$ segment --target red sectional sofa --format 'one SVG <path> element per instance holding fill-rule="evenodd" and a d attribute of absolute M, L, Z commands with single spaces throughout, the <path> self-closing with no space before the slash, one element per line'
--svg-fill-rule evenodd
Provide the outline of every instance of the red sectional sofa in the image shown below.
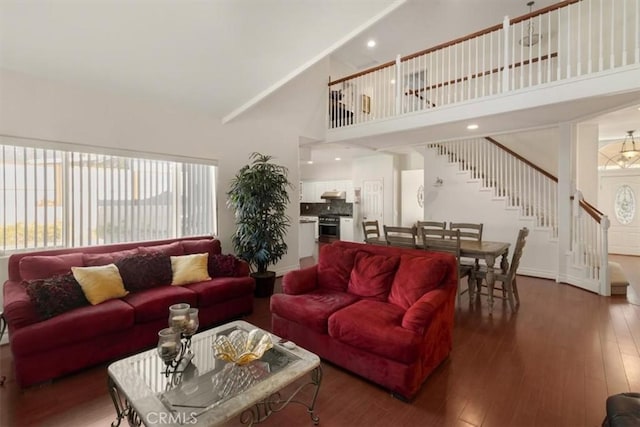
<path fill-rule="evenodd" d="M 272 295 L 270 303 L 273 333 L 292 341 L 325 359 L 389 389 L 398 397 L 407 400 L 412 399 L 433 370 L 447 358 L 452 348 L 452 337 L 457 280 L 456 259 L 449 254 L 345 242 L 335 242 L 321 248 L 318 265 L 288 273 L 283 280 L 283 293 Z"/>
<path fill-rule="evenodd" d="M 20 386 L 24 387 L 48 380 L 154 346 L 157 342 L 157 332 L 167 326 L 170 305 L 183 302 L 199 309 L 200 330 L 252 312 L 255 283 L 249 276 L 249 266 L 243 262 L 236 262 L 232 271 L 225 277 L 213 277 L 207 281 L 180 286 L 170 286 L 170 282 L 127 294 L 124 298 L 113 299 L 94 305 L 84 305 L 43 320 L 26 291 L 30 281 L 68 273 L 72 266 L 80 266 L 108 264 L 125 256 L 137 253 L 159 252 L 172 256 L 209 252 L 209 260 L 225 258 L 212 256 L 221 254 L 220 241 L 209 236 L 146 242 L 128 243 L 14 254 L 9 258 L 8 279 L 4 285 L 4 315 L 7 322 L 17 381 Z"/>

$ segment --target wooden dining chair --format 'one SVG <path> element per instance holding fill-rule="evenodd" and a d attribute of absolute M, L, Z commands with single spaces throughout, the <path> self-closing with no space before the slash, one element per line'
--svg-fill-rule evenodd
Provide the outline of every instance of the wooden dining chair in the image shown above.
<path fill-rule="evenodd" d="M 520 304 L 520 301 L 517 286 L 516 277 L 517 271 L 529 231 L 526 227 L 519 230 L 515 247 L 509 267 L 507 271 L 503 272 L 498 269 L 494 272 L 495 282 L 501 282 L 501 286 L 497 287 L 494 285 L 494 290 L 502 291 L 502 296 L 499 296 L 500 299 L 507 300 L 512 311 L 516 311 Z M 487 269 L 484 265 L 477 270 L 473 272 L 473 279 L 470 279 L 470 283 L 475 279 L 480 295 L 488 296 L 488 292 L 482 294 L 481 289 L 487 287 L 486 280 Z"/>
<path fill-rule="evenodd" d="M 370 243 L 379 242 L 380 234 L 380 230 L 379 225 L 377 220 L 372 220 L 368 221 L 364 220 L 366 221 L 362 221 L 362 226 L 364 238 L 364 243 Z"/>
<path fill-rule="evenodd" d="M 405 247 L 416 248 L 417 244 L 417 229 L 415 226 L 411 227 L 404 227 L 390 226 L 384 225 L 383 227 L 387 244 L 391 246 L 398 246 Z"/>
<path fill-rule="evenodd" d="M 465 277 L 469 277 L 474 267 L 473 265 L 468 265 L 460 263 L 460 230 L 448 230 L 444 229 L 436 230 L 428 230 L 424 229 L 420 229 L 422 242 L 424 249 L 430 251 L 445 252 L 455 254 L 458 272 L 457 287 L 457 298 L 458 306 L 460 306 L 462 293 L 470 292 L 470 288 L 473 284 L 470 280 L 466 289 L 462 290 L 461 279 Z M 431 234 L 426 233 L 431 232 Z"/>
<path fill-rule="evenodd" d="M 451 222 L 449 227 L 452 231 L 456 229 L 460 230 L 460 236 L 462 240 L 469 240 L 482 241 L 483 223 L 465 223 Z"/>
<path fill-rule="evenodd" d="M 482 241 L 483 223 L 473 223 L 451 222 L 450 227 L 451 230 L 460 230 L 460 238 L 463 240 L 469 240 L 481 242 Z M 480 266 L 479 259 L 475 258 L 476 259 L 462 259 L 461 263 L 465 265 L 473 265 L 477 270 Z"/>
<path fill-rule="evenodd" d="M 427 236 L 431 237 L 432 235 L 436 237 L 443 235 L 437 232 L 438 230 L 442 230 L 446 229 L 446 221 L 441 222 L 437 221 L 417 221 L 416 226 L 418 230 L 423 229 Z M 432 230 L 436 230 L 436 234 L 432 234 Z M 420 233 L 417 235 L 422 236 Z"/>

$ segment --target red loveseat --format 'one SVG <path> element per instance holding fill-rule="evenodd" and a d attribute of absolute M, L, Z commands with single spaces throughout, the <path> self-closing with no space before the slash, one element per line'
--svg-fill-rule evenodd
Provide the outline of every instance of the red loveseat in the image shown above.
<path fill-rule="evenodd" d="M 452 348 L 452 337 L 457 280 L 456 259 L 448 254 L 392 247 L 343 242 L 335 242 L 321 248 L 318 265 L 288 273 L 283 280 L 283 293 L 273 295 L 270 302 L 273 333 L 292 341 L 325 359 L 389 389 L 395 395 L 404 400 L 412 399 L 433 370 L 447 358 Z"/>
<path fill-rule="evenodd" d="M 236 261 L 227 277 L 213 277 L 208 281 L 179 286 L 170 286 L 171 279 L 156 286 L 130 292 L 125 297 L 109 300 L 96 305 L 84 305 L 43 320 L 27 291 L 28 282 L 69 273 L 72 266 L 84 266 L 108 264 L 134 254 L 157 252 L 172 256 L 209 252 L 209 260 L 224 258 L 212 256 L 221 254 L 220 241 L 209 236 L 189 238 L 118 244 L 15 254 L 9 258 L 8 279 L 4 285 L 4 315 L 7 322 L 17 381 L 22 388 L 154 346 L 157 342 L 157 332 L 167 326 L 170 304 L 187 303 L 199 309 L 200 330 L 252 312 L 255 283 L 249 276 L 248 264 Z M 143 281 L 145 272 L 141 271 Z"/>

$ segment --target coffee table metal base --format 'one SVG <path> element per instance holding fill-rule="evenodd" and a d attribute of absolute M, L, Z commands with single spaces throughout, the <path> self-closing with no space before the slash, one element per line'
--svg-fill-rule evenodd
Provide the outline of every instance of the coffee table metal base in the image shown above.
<path fill-rule="evenodd" d="M 280 392 L 276 392 L 263 401 L 257 403 L 252 407 L 241 413 L 240 420 L 241 424 L 251 426 L 265 421 L 272 413 L 281 411 L 290 403 L 300 404 L 306 407 L 314 426 L 319 424 L 319 417 L 314 411 L 317 397 L 321 383 L 322 377 L 322 368 L 319 366 L 311 372 L 311 381 L 298 386 L 287 399 L 283 399 Z M 304 389 L 308 386 L 314 386 L 313 395 L 309 403 L 296 399 L 296 396 Z"/>
<path fill-rule="evenodd" d="M 142 425 L 142 420 L 131 406 L 127 399 L 123 397 L 111 377 L 108 377 L 108 389 L 116 411 L 117 418 L 111 423 L 111 427 L 119 427 L 122 421 L 125 417 L 131 427 L 138 427 Z"/>
<path fill-rule="evenodd" d="M 314 425 L 319 425 L 319 417 L 315 412 L 315 406 L 322 379 L 322 371 L 321 366 L 319 366 L 311 371 L 311 380 L 298 386 L 287 399 L 283 399 L 281 392 L 276 392 L 264 400 L 255 404 L 241 413 L 240 418 L 240 423 L 247 426 L 252 426 L 265 421 L 272 413 L 280 411 L 291 403 L 300 404 L 307 408 L 307 411 Z M 130 427 L 139 427 L 143 425 L 142 420 L 130 404 L 127 399 L 122 396 L 115 383 L 109 376 L 108 379 L 108 389 L 114 405 L 117 417 L 111 424 L 111 427 L 118 427 L 125 418 L 126 418 Z M 310 403 L 295 399 L 301 391 L 309 386 L 313 387 L 313 393 Z"/>

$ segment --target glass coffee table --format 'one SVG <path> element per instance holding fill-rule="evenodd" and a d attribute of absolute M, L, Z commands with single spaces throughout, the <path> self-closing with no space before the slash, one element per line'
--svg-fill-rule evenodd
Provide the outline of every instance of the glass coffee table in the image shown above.
<path fill-rule="evenodd" d="M 131 426 L 174 426 L 197 425 L 216 426 L 238 417 L 242 425 L 253 425 L 264 421 L 271 413 L 279 411 L 290 403 L 297 403 L 306 407 L 312 422 L 317 426 L 319 419 L 315 412 L 315 404 L 322 378 L 322 372 L 318 356 L 297 346 L 283 345 L 278 337 L 272 334 L 273 347 L 259 359 L 247 365 L 240 366 L 214 358 L 212 345 L 218 335 L 228 335 L 235 330 L 241 329 L 247 332 L 258 328 L 244 321 L 235 321 L 195 335 L 191 338 L 191 350 L 193 357 L 188 364 L 184 364 L 169 372 L 155 348 L 112 363 L 108 369 L 108 385 L 117 416 L 111 427 L 119 426 L 125 417 Z M 287 396 L 283 396 L 283 389 L 290 385 Z M 308 401 L 298 400 L 306 396 Z"/>

